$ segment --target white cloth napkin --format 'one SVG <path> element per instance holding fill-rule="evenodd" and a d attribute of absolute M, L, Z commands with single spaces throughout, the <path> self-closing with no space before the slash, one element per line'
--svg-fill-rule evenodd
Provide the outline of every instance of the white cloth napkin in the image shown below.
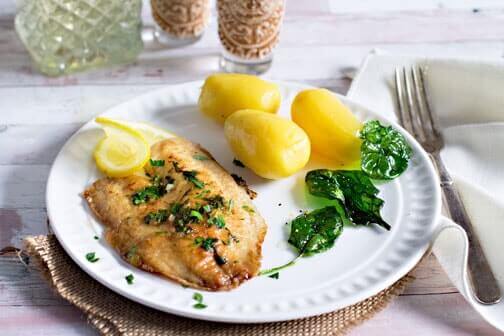
<path fill-rule="evenodd" d="M 504 253 L 499 247 L 504 245 L 504 67 L 504 62 L 484 63 L 474 60 L 452 59 L 430 59 L 394 56 L 375 51 L 368 56 L 357 74 L 347 95 L 354 100 L 382 114 L 387 118 L 395 120 L 396 100 L 395 96 L 394 71 L 396 67 L 415 64 L 427 65 L 426 82 L 434 111 L 438 114 L 442 125 L 446 146 L 441 155 L 447 167 L 455 180 L 469 214 L 472 219 L 486 254 L 497 278 L 501 289 L 504 293 Z M 504 331 L 504 299 L 498 304 L 487 306 L 478 303 L 472 296 L 465 267 L 465 261 L 467 250 L 467 238 L 463 232 L 452 228 L 441 231 L 433 246 L 433 251 L 450 278 L 472 306 L 489 322 L 497 328 Z"/>

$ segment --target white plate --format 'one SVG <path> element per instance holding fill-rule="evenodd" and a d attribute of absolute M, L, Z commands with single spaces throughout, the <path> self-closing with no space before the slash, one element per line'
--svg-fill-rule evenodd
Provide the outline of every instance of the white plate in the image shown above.
<path fill-rule="evenodd" d="M 47 208 L 52 228 L 65 250 L 80 267 L 99 282 L 120 294 L 145 305 L 177 315 L 206 320 L 243 323 L 279 321 L 307 317 L 332 311 L 356 303 L 381 291 L 403 276 L 416 264 L 427 249 L 440 215 L 441 200 L 437 177 L 427 156 L 412 137 L 394 124 L 407 138 L 415 151 L 408 169 L 400 178 L 380 186 L 380 195 L 385 201 L 383 216 L 392 226 L 390 233 L 375 227 L 346 228 L 330 251 L 301 260 L 294 266 L 280 272 L 280 278 L 258 277 L 229 292 L 203 293 L 208 309 L 194 310 L 192 296 L 195 290 L 184 288 L 178 284 L 155 275 L 134 268 L 122 260 L 102 239 L 94 240 L 95 235 L 102 236 L 102 226 L 92 217 L 81 196 L 82 190 L 100 176 L 92 158 L 92 151 L 102 132 L 92 120 L 70 138 L 58 155 L 51 170 L 47 187 Z M 304 171 L 284 180 L 268 181 L 258 178 L 246 169 L 232 165 L 233 156 L 224 138 L 221 126 L 203 116 L 197 109 L 197 101 L 202 82 L 193 82 L 168 87 L 139 97 L 108 110 L 104 116 L 150 122 L 204 145 L 227 170 L 242 175 L 259 195 L 254 202 L 268 223 L 268 231 L 263 247 L 263 269 L 276 266 L 292 259 L 295 255 L 286 242 L 286 223 L 298 215 L 300 209 L 311 208 L 303 188 Z M 290 83 L 279 83 L 283 99 L 280 115 L 288 117 L 292 98 L 306 86 Z M 340 97 L 361 120 L 383 119 L 376 114 L 344 98 Z M 100 259 L 97 263 L 89 263 L 84 256 L 89 252 L 95 252 Z M 134 273 L 135 281 L 133 285 L 127 285 L 124 276 Z"/>

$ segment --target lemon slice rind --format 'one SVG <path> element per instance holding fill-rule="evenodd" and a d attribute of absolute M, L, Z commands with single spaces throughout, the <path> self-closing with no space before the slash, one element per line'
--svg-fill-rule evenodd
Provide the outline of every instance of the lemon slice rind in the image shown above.
<path fill-rule="evenodd" d="M 122 177 L 131 175 L 142 169 L 150 157 L 150 146 L 141 133 L 130 127 L 114 120 L 97 118 L 96 122 L 102 125 L 107 136 L 100 140 L 94 151 L 94 158 L 99 169 L 108 176 L 113 177 Z"/>
<path fill-rule="evenodd" d="M 94 120 L 101 124 L 120 125 L 127 128 L 132 129 L 140 133 L 151 147 L 154 144 L 159 141 L 174 137 L 176 137 L 176 135 L 166 130 L 159 128 L 148 123 L 142 122 L 137 122 L 118 119 L 113 119 L 106 117 L 98 117 Z"/>

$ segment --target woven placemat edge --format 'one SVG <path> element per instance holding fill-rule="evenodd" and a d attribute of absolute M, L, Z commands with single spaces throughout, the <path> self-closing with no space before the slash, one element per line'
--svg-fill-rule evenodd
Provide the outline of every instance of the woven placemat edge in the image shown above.
<path fill-rule="evenodd" d="M 91 308 L 81 302 L 77 302 L 74 300 L 58 287 L 57 280 L 48 265 L 47 254 L 47 247 L 43 241 L 49 236 L 41 235 L 39 236 L 28 236 L 23 239 L 25 250 L 29 256 L 35 267 L 41 274 L 43 279 L 48 282 L 50 288 L 58 295 L 82 311 L 87 318 L 87 322 L 96 329 L 103 335 L 107 335 L 120 336 L 121 334 L 115 325 L 105 317 L 92 312 Z M 350 321 L 340 329 L 334 331 L 333 336 L 345 335 L 351 329 L 371 319 L 386 308 L 392 300 L 403 293 L 407 285 L 416 278 L 411 274 L 407 274 L 395 282 L 389 287 L 375 294 L 376 296 L 384 291 L 389 291 L 388 295 L 384 296 L 382 301 L 378 303 L 377 307 L 365 317 Z M 355 303 L 358 304 L 366 300 Z"/>

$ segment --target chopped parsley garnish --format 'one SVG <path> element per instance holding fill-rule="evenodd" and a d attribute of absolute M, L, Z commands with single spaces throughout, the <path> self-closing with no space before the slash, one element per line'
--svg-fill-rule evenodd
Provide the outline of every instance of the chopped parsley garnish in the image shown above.
<path fill-rule="evenodd" d="M 126 253 L 126 258 L 130 259 L 131 258 L 135 256 L 136 254 L 137 249 L 138 251 L 138 247 L 135 245 L 133 245 L 133 247 L 132 245 L 128 251 L 128 253 Z"/>
<path fill-rule="evenodd" d="M 148 186 L 132 195 L 132 201 L 134 205 L 137 205 L 149 202 L 149 201 L 158 199 L 166 193 L 166 190 L 158 185 L 151 185 L 153 186 Z"/>
<path fill-rule="evenodd" d="M 125 279 L 129 285 L 132 285 L 134 280 L 134 278 L 133 274 L 130 273 L 130 274 L 125 277 Z"/>
<path fill-rule="evenodd" d="M 136 256 L 137 249 L 138 249 L 136 245 L 135 245 L 131 247 L 127 253 L 126 257 L 129 259 L 130 258 L 134 256 L 135 254 Z"/>
<path fill-rule="evenodd" d="M 205 204 L 202 208 L 204 212 L 209 213 L 212 211 L 212 207 L 208 204 L 206 206 Z"/>
<path fill-rule="evenodd" d="M 180 203 L 173 203 L 171 206 L 171 211 L 170 209 L 171 214 L 176 215 L 178 213 L 182 206 Z"/>
<path fill-rule="evenodd" d="M 245 166 L 241 161 L 235 158 L 233 160 L 233 164 L 239 167 L 240 167 L 244 168 Z"/>
<path fill-rule="evenodd" d="M 242 208 L 248 212 L 251 213 L 255 213 L 255 210 L 249 206 L 247 205 L 243 205 Z"/>
<path fill-rule="evenodd" d="M 160 176 L 156 175 L 151 178 L 152 185 L 146 187 L 138 191 L 132 195 L 132 201 L 134 205 L 144 204 L 152 200 L 158 199 L 167 193 L 167 186 L 173 184 L 174 180 L 171 176 L 166 176 L 163 178 Z"/>
<path fill-rule="evenodd" d="M 195 292 L 193 295 L 193 299 L 198 302 L 202 302 L 203 300 L 203 295 L 201 293 Z"/>
<path fill-rule="evenodd" d="M 234 202 L 233 199 L 229 199 L 227 203 L 228 203 L 227 206 L 227 210 L 230 211 L 232 210 Z"/>
<path fill-rule="evenodd" d="M 172 206 L 172 213 L 174 216 L 175 228 L 177 232 L 187 233 L 193 229 L 188 225 L 189 223 L 198 222 L 203 219 L 201 213 L 196 209 L 185 207 L 181 205 Z"/>
<path fill-rule="evenodd" d="M 213 250 L 214 246 L 214 244 L 219 240 L 215 238 L 208 238 L 198 237 L 194 239 L 194 241 L 195 245 L 200 247 L 207 251 L 209 251 Z"/>
<path fill-rule="evenodd" d="M 95 252 L 89 252 L 91 253 L 87 253 L 85 256 L 87 260 L 88 261 L 92 263 L 98 262 L 99 258 L 97 258 Z"/>
<path fill-rule="evenodd" d="M 226 224 L 224 218 L 221 216 L 215 216 L 217 217 L 212 217 L 208 219 L 208 224 L 210 225 L 214 225 L 219 228 L 224 228 Z"/>
<path fill-rule="evenodd" d="M 162 183 L 162 179 L 161 176 L 157 175 L 155 175 L 151 177 L 151 183 L 156 186 L 156 185 L 160 185 Z"/>
<path fill-rule="evenodd" d="M 197 195 L 196 196 L 195 198 L 198 199 L 200 199 L 207 195 L 209 192 L 210 194 L 210 190 L 206 189 L 202 191 Z"/>
<path fill-rule="evenodd" d="M 140 266 L 141 262 L 141 258 L 140 257 L 137 253 L 137 246 L 135 245 L 133 245 L 129 250 L 126 255 L 126 258 L 129 263 L 135 266 Z"/>
<path fill-rule="evenodd" d="M 175 228 L 177 232 L 186 233 L 186 234 L 192 231 L 192 228 L 185 223 L 181 220 L 178 220 L 175 224 Z"/>
<path fill-rule="evenodd" d="M 157 211 L 151 212 L 144 217 L 144 223 L 147 224 L 151 224 L 153 223 L 160 224 L 167 221 L 169 215 L 168 210 L 164 209 L 162 209 Z"/>
<path fill-rule="evenodd" d="M 197 302 L 192 306 L 196 309 L 203 309 L 207 307 L 207 305 L 203 303 L 203 295 L 199 293 L 195 292 L 192 298 Z"/>
<path fill-rule="evenodd" d="M 194 159 L 202 161 L 208 160 L 210 159 L 206 156 L 201 154 L 195 154 L 193 157 Z"/>
<path fill-rule="evenodd" d="M 165 165 L 165 160 L 156 160 L 150 159 L 149 161 L 151 166 L 156 167 L 161 167 Z"/>
<path fill-rule="evenodd" d="M 197 221 L 201 221 L 203 218 L 200 212 L 199 212 L 195 210 L 191 210 L 190 213 L 190 217 L 195 218 L 196 218 Z"/>
<path fill-rule="evenodd" d="M 175 180 L 172 177 L 168 175 L 163 178 L 161 176 L 155 175 L 151 179 L 151 181 L 154 186 L 158 186 L 159 188 L 163 188 L 167 191 L 172 190 L 170 189 L 174 187 Z"/>
<path fill-rule="evenodd" d="M 277 273 L 274 273 L 270 275 L 267 276 L 274 279 L 279 279 L 279 272 L 275 272 Z"/>
<path fill-rule="evenodd" d="M 224 207 L 224 202 L 225 202 L 223 197 L 219 195 L 217 195 L 212 197 L 206 198 L 205 199 L 208 203 L 213 209 L 218 209 Z"/>
<path fill-rule="evenodd" d="M 195 171 L 183 171 L 183 175 L 185 179 L 193 183 L 196 187 L 197 188 L 201 189 L 204 187 L 205 183 L 196 178 L 196 175 L 199 174 Z"/>
<path fill-rule="evenodd" d="M 219 240 L 215 238 L 207 238 L 202 242 L 201 247 L 207 251 L 209 251 L 213 249 L 214 248 L 214 244 Z"/>
<path fill-rule="evenodd" d="M 94 238 L 95 240 L 99 240 L 99 237 L 95 235 Z"/>

